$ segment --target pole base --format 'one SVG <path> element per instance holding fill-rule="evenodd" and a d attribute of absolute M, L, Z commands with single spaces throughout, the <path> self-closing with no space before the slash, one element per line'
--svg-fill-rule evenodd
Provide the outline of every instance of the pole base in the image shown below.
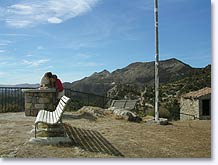
<path fill-rule="evenodd" d="M 152 119 L 147 121 L 146 124 L 151 125 L 155 124 L 156 125 L 168 125 L 168 119 L 164 118 L 159 118 L 159 120 L 156 120 Z"/>

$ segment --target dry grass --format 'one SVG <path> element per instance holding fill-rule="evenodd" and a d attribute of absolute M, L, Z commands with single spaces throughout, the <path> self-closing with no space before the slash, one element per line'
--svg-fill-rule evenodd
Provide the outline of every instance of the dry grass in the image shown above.
<path fill-rule="evenodd" d="M 100 117 L 95 120 L 89 117 L 81 115 L 77 115 L 70 113 L 64 113 L 63 121 L 68 123 L 73 127 L 79 129 L 83 129 L 83 133 L 87 130 L 96 131 L 113 147 L 123 154 L 125 158 L 211 158 L 211 124 L 209 120 L 201 121 L 181 121 L 173 122 L 169 125 L 165 126 L 155 125 L 148 125 L 144 123 L 132 123 L 125 120 L 117 120 L 110 114 L 104 117 Z M 78 145 L 60 145 L 58 146 L 29 144 L 28 140 L 35 135 L 31 132 L 35 118 L 33 117 L 25 117 L 23 113 L 0 113 L 0 157 L 45 158 L 43 157 L 50 158 L 56 157 L 63 158 L 82 158 L 86 157 L 91 158 L 111 158 L 121 157 L 114 154 L 104 153 L 100 151 L 91 152 L 84 147 Z"/>

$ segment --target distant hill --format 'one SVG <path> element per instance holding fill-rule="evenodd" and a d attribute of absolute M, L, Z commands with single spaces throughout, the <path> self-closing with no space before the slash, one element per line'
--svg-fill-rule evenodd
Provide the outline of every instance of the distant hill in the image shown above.
<path fill-rule="evenodd" d="M 27 88 L 35 88 L 39 87 L 39 84 L 32 84 L 24 83 L 26 84 L 22 84 L 10 85 L 0 85 L 0 87 L 14 87 Z"/>
<path fill-rule="evenodd" d="M 64 82 L 64 87 L 79 91 L 88 93 L 92 93 L 100 95 L 107 95 L 111 90 L 119 95 L 116 91 L 120 89 L 119 88 L 128 93 L 128 89 L 131 89 L 132 93 L 139 93 L 145 90 L 145 86 L 148 90 L 147 94 L 151 93 L 150 97 L 153 97 L 154 77 L 154 62 L 137 62 L 130 64 L 124 68 L 118 69 L 110 73 L 109 71 L 105 70 L 98 72 L 93 73 L 92 75 L 71 83 L 69 82 Z M 160 95 L 170 95 L 170 91 L 175 94 L 175 92 L 179 93 L 183 93 L 188 92 L 193 90 L 197 90 L 206 86 L 211 86 L 211 64 L 204 68 L 194 68 L 177 59 L 174 58 L 166 60 L 160 61 L 159 65 L 160 87 Z M 9 85 L 0 85 L 0 87 L 20 87 L 24 88 L 26 87 L 31 88 L 35 88 L 39 87 L 39 84 L 29 84 L 25 84 Z M 124 92 L 121 96 L 125 95 Z"/>
<path fill-rule="evenodd" d="M 103 95 L 105 95 L 109 89 L 113 88 L 116 84 L 127 84 L 131 85 L 131 84 L 136 86 L 140 89 L 144 89 L 145 86 L 154 86 L 154 61 L 152 62 L 139 62 L 133 63 L 123 68 L 115 70 L 111 74 L 108 70 L 104 70 L 98 73 L 96 72 L 90 76 L 74 82 L 66 84 L 66 86 L 70 87 L 75 90 L 92 93 Z M 159 69 L 160 83 L 165 84 L 179 80 L 186 77 L 194 72 L 198 72 L 202 68 L 193 68 L 187 64 L 186 64 L 179 60 L 173 58 L 159 62 Z"/>

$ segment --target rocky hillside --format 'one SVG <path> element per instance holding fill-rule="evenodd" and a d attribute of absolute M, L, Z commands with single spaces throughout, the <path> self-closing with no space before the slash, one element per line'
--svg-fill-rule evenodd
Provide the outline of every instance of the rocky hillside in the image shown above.
<path fill-rule="evenodd" d="M 111 73 L 107 70 L 103 70 L 102 72 L 92 74 L 92 75 L 81 80 L 70 83 L 66 83 L 65 86 L 70 87 L 75 90 L 102 95 L 106 94 L 108 90 L 120 84 L 125 84 L 132 85 L 136 86 L 139 90 L 143 90 L 145 86 L 152 86 L 154 83 L 154 62 L 137 62 L 131 64 L 126 67 L 119 69 L 116 70 Z M 189 75 L 194 71 L 199 69 L 195 69 L 188 65 L 174 58 L 168 60 L 160 61 L 160 70 L 159 68 L 160 82 L 161 84 L 165 84 L 179 80 Z"/>
<path fill-rule="evenodd" d="M 111 73 L 106 70 L 98 73 L 95 73 L 90 76 L 78 81 L 72 83 L 64 84 L 66 85 L 74 90 L 75 90 L 93 93 L 101 95 L 105 95 L 111 98 L 118 99 L 136 99 L 140 101 L 137 107 L 139 115 L 143 115 L 145 114 L 149 115 L 154 116 L 154 100 L 155 96 L 154 87 L 154 62 L 147 62 L 145 63 L 139 62 L 133 63 L 121 69 L 116 70 Z M 198 90 L 205 87 L 211 87 L 211 64 L 204 68 L 194 68 L 176 59 L 170 59 L 168 60 L 160 61 L 160 67 L 159 71 L 160 81 L 160 87 L 159 91 L 160 97 L 160 117 L 164 117 L 173 120 L 178 120 L 180 111 L 179 103 L 181 95 L 188 92 Z"/>
<path fill-rule="evenodd" d="M 179 79 L 175 81 L 160 85 L 160 98 L 162 102 L 168 101 L 171 99 L 179 99 L 181 95 L 187 93 L 191 91 L 195 91 L 201 89 L 205 87 L 211 87 L 211 65 L 208 65 L 208 66 L 204 68 L 194 69 L 188 74 L 183 78 Z M 154 86 L 148 86 L 146 87 L 146 91 L 144 94 L 144 95 L 146 99 L 147 97 L 146 102 L 154 103 Z"/>

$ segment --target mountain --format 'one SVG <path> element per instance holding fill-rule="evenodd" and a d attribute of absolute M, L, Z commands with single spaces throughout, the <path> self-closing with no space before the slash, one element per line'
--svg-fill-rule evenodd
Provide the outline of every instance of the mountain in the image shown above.
<path fill-rule="evenodd" d="M 13 87 L 26 88 L 35 88 L 39 87 L 39 84 L 32 84 L 24 83 L 26 84 L 22 84 L 10 85 L 0 85 L 0 87 Z"/>
<path fill-rule="evenodd" d="M 78 81 L 71 83 L 71 87 L 74 91 L 75 90 L 83 92 L 92 93 L 102 95 L 106 94 L 106 93 L 112 86 L 113 79 L 110 72 L 106 70 L 102 70 L 104 71 L 98 73 L 96 72 L 91 75 L 92 76 L 86 77 Z M 68 86 L 69 88 L 69 83 L 64 83 L 64 87 Z"/>
<path fill-rule="evenodd" d="M 133 63 L 121 69 L 117 69 L 111 73 L 106 70 L 104 70 L 98 73 L 96 72 L 90 76 L 82 79 L 78 81 L 72 82 L 70 85 L 68 82 L 67 86 L 75 90 L 102 95 L 106 95 L 107 91 L 112 88 L 116 85 L 121 84 L 127 84 L 136 86 L 142 90 L 146 86 L 154 86 L 154 61 L 152 62 L 139 62 Z M 165 84 L 179 80 L 195 72 L 197 73 L 202 68 L 193 68 L 187 64 L 177 59 L 173 58 L 159 62 L 159 70 L 160 84 Z"/>
<path fill-rule="evenodd" d="M 153 85 L 154 83 L 154 62 L 146 62 L 148 63 L 136 62 L 138 63 L 133 63 L 122 69 L 119 69 L 113 72 L 112 73 L 112 77 L 117 81 L 115 82 L 119 82 L 122 84 L 135 84 L 140 86 L 149 85 Z M 175 80 L 182 77 L 188 73 L 192 68 L 188 65 L 183 63 L 180 61 L 176 59 L 168 59 L 170 60 L 160 61 L 159 65 L 159 69 L 160 83 L 167 83 L 167 82 Z"/>

